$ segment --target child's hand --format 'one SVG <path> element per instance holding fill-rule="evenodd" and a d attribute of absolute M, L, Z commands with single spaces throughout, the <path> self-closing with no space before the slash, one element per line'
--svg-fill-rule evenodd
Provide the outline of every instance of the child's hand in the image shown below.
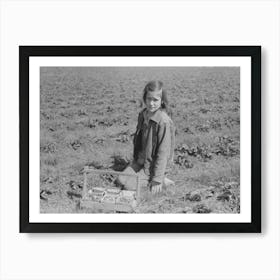
<path fill-rule="evenodd" d="M 162 190 L 162 184 L 157 182 L 152 181 L 149 186 L 152 193 L 153 194 L 160 193 Z"/>

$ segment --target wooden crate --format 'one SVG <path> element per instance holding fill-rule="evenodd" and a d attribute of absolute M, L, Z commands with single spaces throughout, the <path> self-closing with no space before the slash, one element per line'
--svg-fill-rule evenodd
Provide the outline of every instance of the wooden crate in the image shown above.
<path fill-rule="evenodd" d="M 84 168 L 84 178 L 82 199 L 80 201 L 79 206 L 82 210 L 82 208 L 86 208 L 90 209 L 94 212 L 111 213 L 122 212 L 129 213 L 134 212 L 134 208 L 136 207 L 139 202 L 140 198 L 140 191 L 139 178 L 137 174 L 133 174 L 115 171 L 109 170 L 99 170 L 87 167 Z M 88 173 L 102 174 L 106 174 L 128 176 L 136 178 L 136 191 L 131 191 L 109 188 L 102 188 L 104 187 L 94 188 L 89 190 L 88 185 Z"/>

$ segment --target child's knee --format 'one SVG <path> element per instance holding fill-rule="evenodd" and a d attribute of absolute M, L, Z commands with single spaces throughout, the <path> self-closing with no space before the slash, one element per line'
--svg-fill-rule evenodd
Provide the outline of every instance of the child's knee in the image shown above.
<path fill-rule="evenodd" d="M 128 166 L 129 167 L 131 167 L 136 173 L 140 171 L 141 170 L 143 166 L 142 166 L 137 162 L 133 160 Z"/>

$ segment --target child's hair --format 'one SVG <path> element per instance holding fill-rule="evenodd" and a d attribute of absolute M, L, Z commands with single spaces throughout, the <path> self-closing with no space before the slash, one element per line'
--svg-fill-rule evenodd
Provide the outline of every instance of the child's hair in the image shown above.
<path fill-rule="evenodd" d="M 146 96 L 148 92 L 158 91 L 162 90 L 161 107 L 171 118 L 172 116 L 172 111 L 170 107 L 169 108 L 169 103 L 167 95 L 167 91 L 163 89 L 163 84 L 161 81 L 157 80 L 154 80 L 147 83 L 143 91 L 143 100 L 145 104 L 146 102 Z"/>

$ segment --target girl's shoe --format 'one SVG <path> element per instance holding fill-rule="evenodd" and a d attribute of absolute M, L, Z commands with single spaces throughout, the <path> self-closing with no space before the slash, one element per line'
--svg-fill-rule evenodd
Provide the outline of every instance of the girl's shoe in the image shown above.
<path fill-rule="evenodd" d="M 163 183 L 163 187 L 167 187 L 166 188 L 171 186 L 175 186 L 175 182 L 171 180 L 166 177 L 164 177 Z"/>

